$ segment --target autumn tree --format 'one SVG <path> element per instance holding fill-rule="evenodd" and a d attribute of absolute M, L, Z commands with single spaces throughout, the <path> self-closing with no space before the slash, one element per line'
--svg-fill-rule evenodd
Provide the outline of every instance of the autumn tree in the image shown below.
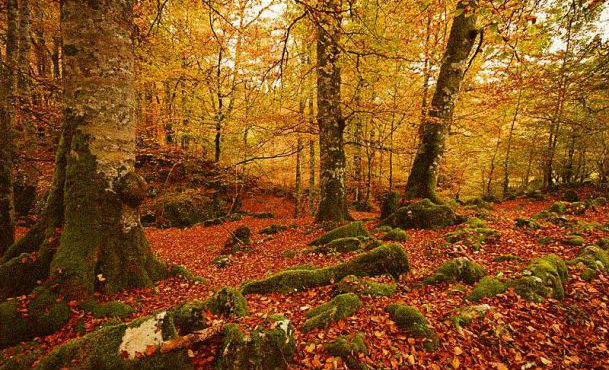
<path fill-rule="evenodd" d="M 436 86 L 430 107 L 420 129 L 420 143 L 411 170 L 406 187 L 406 198 L 429 198 L 435 201 L 439 200 L 436 194 L 437 174 L 439 162 L 443 153 L 449 126 L 453 117 L 454 110 L 464 76 L 468 66 L 470 56 L 479 32 L 476 23 L 475 7 L 470 4 L 466 6 L 466 2 L 461 1 L 457 6 Z"/>
<path fill-rule="evenodd" d="M 54 179 L 42 219 L 29 233 L 7 251 L 0 266 L 0 292 L 3 297 L 11 297 L 33 291 L 30 320 L 10 311 L 14 301 L 7 301 L 1 305 L 0 327 L 9 328 L 17 326 L 21 328 L 12 334 L 2 331 L 0 336 L 5 343 L 53 331 L 67 320 L 67 304 L 64 299 L 82 300 L 97 291 L 114 292 L 127 288 L 147 286 L 168 275 L 168 270 L 151 252 L 143 232 L 136 208 L 145 195 L 145 183 L 134 171 L 135 151 L 133 46 L 131 40 L 133 20 L 132 2 L 128 0 L 105 0 L 101 2 L 83 2 L 75 0 L 64 0 L 62 7 L 62 29 L 64 57 L 64 103 L 63 132 L 57 153 Z M 36 288 L 37 281 L 45 282 Z"/>
<path fill-rule="evenodd" d="M 343 221 L 349 218 L 345 190 L 345 156 L 343 135 L 345 128 L 345 123 L 341 110 L 341 72 L 339 64 L 340 52 L 339 44 L 341 33 L 342 5 L 341 1 L 333 0 L 325 3 L 324 12 L 316 12 L 317 35 L 317 119 L 319 128 L 320 156 L 320 193 L 319 204 L 316 216 L 316 221 Z"/>

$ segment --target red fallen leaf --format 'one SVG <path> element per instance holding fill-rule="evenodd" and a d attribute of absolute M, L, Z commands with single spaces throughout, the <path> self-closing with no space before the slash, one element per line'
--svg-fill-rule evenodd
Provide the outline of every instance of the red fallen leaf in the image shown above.
<path fill-rule="evenodd" d="M 145 354 L 146 356 L 150 356 L 154 354 L 157 350 L 157 346 L 155 345 L 149 345 L 146 347 Z"/>
<path fill-rule="evenodd" d="M 71 307 L 76 307 L 78 304 L 78 302 L 74 300 L 72 300 L 68 302 L 68 306 Z"/>

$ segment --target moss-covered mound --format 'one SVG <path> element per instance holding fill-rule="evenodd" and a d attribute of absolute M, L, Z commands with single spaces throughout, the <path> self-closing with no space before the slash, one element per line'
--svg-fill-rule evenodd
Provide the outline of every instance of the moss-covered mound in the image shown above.
<path fill-rule="evenodd" d="M 530 229 L 535 230 L 539 229 L 542 226 L 537 221 L 531 218 L 516 218 L 515 223 L 516 227 L 522 228 L 526 228 Z"/>
<path fill-rule="evenodd" d="M 35 361 L 43 355 L 43 351 L 38 343 L 34 342 L 29 342 L 22 345 L 0 350 L 0 370 L 13 370 L 30 369 Z"/>
<path fill-rule="evenodd" d="M 397 228 L 395 228 L 385 234 L 382 239 L 386 241 L 393 241 L 404 242 L 408 240 L 408 236 L 406 232 L 404 230 Z"/>
<path fill-rule="evenodd" d="M 204 328 L 203 314 L 205 305 L 197 300 L 134 321 L 128 324 L 121 323 L 102 327 L 91 333 L 62 345 L 43 358 L 34 368 L 39 369 L 133 369 L 193 369 L 194 367 L 184 348 L 162 354 L 158 349 L 164 341 Z M 150 348 L 158 348 L 154 353 L 148 352 Z"/>
<path fill-rule="evenodd" d="M 331 301 L 311 309 L 306 313 L 307 319 L 303 325 L 303 331 L 308 332 L 317 328 L 326 328 L 331 325 L 331 324 L 351 315 L 357 311 L 362 305 L 361 301 L 358 296 L 352 293 L 336 295 Z"/>
<path fill-rule="evenodd" d="M 269 329 L 258 328 L 247 334 L 243 332 L 237 324 L 229 324 L 225 327 L 223 339 L 216 365 L 216 369 L 221 370 L 286 370 L 291 362 L 296 352 L 296 345 L 293 336 L 294 329 L 288 319 L 277 317 L 278 321 L 273 322 Z"/>
<path fill-rule="evenodd" d="M 248 307 L 247 302 L 241 293 L 236 289 L 229 287 L 223 287 L 206 301 L 206 305 L 209 310 L 215 314 L 224 315 L 230 317 L 242 317 L 246 315 L 248 311 Z"/>
<path fill-rule="evenodd" d="M 472 284 L 477 282 L 486 275 L 486 271 L 482 266 L 466 257 L 460 257 L 453 259 L 446 262 L 431 276 L 423 280 L 425 284 L 434 284 L 444 282 L 453 282 L 460 281 L 468 284 Z"/>
<path fill-rule="evenodd" d="M 172 192 L 161 195 L 156 198 L 149 212 L 154 214 L 157 225 L 161 227 L 188 227 L 212 218 L 218 217 L 221 213 L 217 203 L 213 199 L 193 190 L 188 190 L 183 192 Z"/>
<path fill-rule="evenodd" d="M 367 295 L 376 297 L 381 296 L 390 296 L 394 294 L 397 289 L 397 285 L 395 284 L 382 283 L 371 281 L 365 278 L 361 278 L 354 275 L 349 275 L 342 278 L 335 289 L 336 294 L 353 293 L 360 295 Z"/>
<path fill-rule="evenodd" d="M 484 222 L 476 218 L 471 218 L 467 226 L 461 227 L 453 232 L 450 232 L 444 235 L 445 240 L 449 243 L 461 243 L 475 251 L 479 251 L 484 243 L 485 244 L 499 240 L 499 233 L 496 231 L 487 227 Z"/>
<path fill-rule="evenodd" d="M 340 280 L 347 275 L 366 276 L 375 276 L 389 274 L 396 278 L 409 271 L 408 257 L 400 245 L 388 244 L 376 248 L 370 251 L 361 254 L 347 262 L 340 264 L 319 269 L 295 270 L 285 270 L 262 280 L 246 282 L 242 287 L 242 294 L 263 294 L 271 292 L 277 292 L 288 293 L 303 290 L 314 287 L 328 285 Z"/>
<path fill-rule="evenodd" d="M 18 343 L 34 337 L 49 334 L 59 329 L 67 322 L 69 315 L 69 308 L 67 303 L 61 299 L 61 297 L 45 287 L 40 287 L 35 289 L 26 301 L 12 300 L 7 300 L 0 304 L 0 347 L 6 346 Z"/>
<path fill-rule="evenodd" d="M 246 226 L 241 226 L 231 232 L 229 236 L 224 245 L 223 252 L 222 254 L 226 255 L 233 254 L 239 251 L 251 243 L 250 236 L 251 238 L 251 230 Z"/>
<path fill-rule="evenodd" d="M 517 261 L 521 261 L 522 259 L 521 257 L 511 254 L 507 254 L 503 255 L 500 255 L 493 258 L 493 262 L 502 262 Z"/>
<path fill-rule="evenodd" d="M 528 300 L 536 302 L 543 301 L 544 298 L 549 297 L 560 299 L 564 298 L 564 289 L 561 283 L 568 278 L 568 273 L 565 262 L 556 255 L 550 254 L 543 257 L 533 260 L 522 273 L 523 276 L 513 283 L 516 293 Z"/>
<path fill-rule="evenodd" d="M 457 224 L 461 222 L 461 218 L 447 205 L 436 204 L 428 199 L 425 199 L 401 208 L 385 219 L 381 224 L 395 227 L 399 227 L 403 229 L 438 229 Z"/>
<path fill-rule="evenodd" d="M 577 246 L 581 246 L 585 243 L 585 239 L 580 235 L 572 234 L 573 235 L 569 235 L 562 240 L 563 243 L 569 245 Z"/>
<path fill-rule="evenodd" d="M 368 355 L 368 350 L 365 341 L 365 334 L 360 332 L 353 335 L 347 336 L 342 336 L 338 338 L 333 342 L 324 344 L 324 347 L 329 354 L 336 357 L 341 357 L 347 365 L 349 369 L 358 370 L 365 370 L 369 368 L 360 361 L 360 355 Z"/>
<path fill-rule="evenodd" d="M 455 310 L 455 313 L 451 319 L 452 322 L 458 332 L 462 335 L 462 328 L 468 326 L 476 319 L 484 317 L 485 313 L 490 310 L 490 306 L 486 304 L 481 305 L 469 306 Z"/>
<path fill-rule="evenodd" d="M 391 318 L 401 330 L 414 337 L 426 339 L 425 348 L 428 351 L 433 351 L 439 344 L 439 340 L 436 333 L 430 328 L 426 319 L 419 311 L 416 307 L 399 304 L 391 304 L 384 309 L 390 314 Z"/>
<path fill-rule="evenodd" d="M 390 216 L 397 211 L 400 205 L 401 196 L 398 191 L 391 191 L 383 194 L 381 198 L 381 208 L 380 219 L 383 220 Z"/>
<path fill-rule="evenodd" d="M 303 253 L 319 253 L 324 254 L 337 253 L 344 253 L 356 251 L 362 249 L 364 244 L 364 240 L 360 237 L 346 237 L 333 240 L 329 243 L 317 246 L 312 247 L 304 250 Z"/>
<path fill-rule="evenodd" d="M 587 268 L 582 274 L 582 278 L 585 280 L 591 280 L 597 277 L 599 271 L 600 272 L 609 273 L 609 253 L 598 246 L 593 245 L 585 247 L 576 258 L 575 258 L 567 263 L 571 265 L 581 265 Z"/>
<path fill-rule="evenodd" d="M 217 267 L 218 268 L 224 268 L 228 266 L 230 259 L 230 257 L 225 255 L 220 255 L 216 257 L 211 261 L 210 260 L 210 264 Z"/>
<path fill-rule="evenodd" d="M 471 197 L 473 198 L 468 198 L 464 199 L 463 204 L 463 205 L 468 206 L 470 206 L 469 209 L 475 208 L 480 209 L 492 210 L 493 208 L 491 204 L 480 197 Z"/>
<path fill-rule="evenodd" d="M 358 221 L 334 229 L 330 231 L 318 238 L 310 242 L 309 245 L 315 246 L 324 245 L 329 243 L 337 239 L 352 237 L 369 237 L 370 235 L 368 231 L 364 226 L 363 222 Z"/>
<path fill-rule="evenodd" d="M 264 234 L 268 235 L 275 234 L 285 231 L 289 229 L 289 227 L 290 226 L 273 224 L 269 226 L 260 230 L 258 234 Z"/>
<path fill-rule="evenodd" d="M 471 292 L 466 298 L 467 299 L 473 302 L 476 302 L 486 297 L 493 297 L 506 291 L 509 285 L 495 278 L 489 277 L 483 277 L 478 283 Z"/>
<path fill-rule="evenodd" d="M 133 308 L 129 305 L 125 303 L 118 301 L 112 301 L 104 303 L 100 303 L 94 300 L 89 300 L 91 301 L 83 302 L 78 306 L 85 311 L 89 312 L 96 318 L 111 317 L 120 318 L 124 318 L 129 316 L 134 312 Z"/>

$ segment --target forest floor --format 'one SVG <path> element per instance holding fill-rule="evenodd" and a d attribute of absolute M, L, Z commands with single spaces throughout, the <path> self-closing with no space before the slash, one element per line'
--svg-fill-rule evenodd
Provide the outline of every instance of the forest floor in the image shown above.
<path fill-rule="evenodd" d="M 408 230 L 408 241 L 401 243 L 408 255 L 411 271 L 402 277 L 396 295 L 380 298 L 362 297 L 363 305 L 356 313 L 324 329 L 316 329 L 307 333 L 300 332 L 307 309 L 329 301 L 332 296 L 332 285 L 289 294 L 246 295 L 250 314 L 236 321 L 253 327 L 271 313 L 282 313 L 295 324 L 298 353 L 293 369 L 345 369 L 342 360 L 327 353 L 322 345 L 342 335 L 359 332 L 364 332 L 370 354 L 361 360 L 373 369 L 602 369 L 609 369 L 609 277 L 603 274 L 591 281 L 581 280 L 579 266 L 569 266 L 569 279 L 565 283 L 565 297 L 562 301 L 547 299 L 542 303 L 532 303 L 516 295 L 512 289 L 493 298 L 485 298 L 477 304 L 488 304 L 491 308 L 484 317 L 458 333 L 450 319 L 455 309 L 469 305 L 463 300 L 473 287 L 454 284 L 421 285 L 421 280 L 450 258 L 466 255 L 484 266 L 490 275 L 502 274 L 508 278 L 523 269 L 531 259 L 553 252 L 565 259 L 573 259 L 582 248 L 566 244 L 562 239 L 571 233 L 566 227 L 544 222 L 538 231 L 515 227 L 515 218 L 529 217 L 551 205 L 556 200 L 550 197 L 542 201 L 523 198 L 496 204 L 486 224 L 500 233 L 500 239 L 485 245 L 477 252 L 464 248 L 437 248 L 444 242 L 443 235 L 456 227 L 439 230 Z M 312 229 L 312 218 L 292 219 L 293 205 L 287 200 L 271 196 L 260 196 L 243 202 L 247 211 L 272 211 L 276 216 L 272 219 L 244 218 L 238 221 L 207 227 L 197 225 L 188 229 L 167 229 L 147 228 L 146 233 L 152 247 L 163 260 L 185 266 L 209 283 L 194 283 L 178 277 L 159 282 L 155 288 L 131 290 L 114 296 L 103 296 L 101 300 L 122 300 L 138 310 L 126 321 L 190 299 L 205 299 L 222 286 L 238 286 L 247 280 L 256 279 L 291 266 L 306 264 L 325 266 L 353 257 L 356 253 L 327 255 L 301 254 L 289 258 L 281 256 L 283 251 L 305 249 L 308 242 L 322 234 L 322 229 Z M 416 306 L 426 317 L 441 340 L 437 351 L 427 353 L 419 339 L 410 338 L 398 329 L 385 310 L 386 305 L 397 302 Z M 38 340 L 46 350 L 93 330 L 108 319 L 97 319 L 74 307 L 70 322 L 60 331 Z M 252 229 L 252 247 L 250 252 L 236 254 L 225 268 L 217 268 L 209 262 L 219 255 L 229 232 L 243 224 Z M 606 225 L 609 221 L 609 206 L 603 206 L 569 218 Z M 213 343 L 193 349 L 196 362 L 204 369 L 211 368 L 216 348 Z M 276 234 L 269 240 L 257 231 L 272 224 L 299 226 Z M 581 233 L 588 244 L 609 237 L 609 232 L 597 229 Z M 493 258 L 508 254 L 519 256 L 520 260 L 495 262 Z M 379 215 L 375 213 L 354 213 L 354 218 L 368 220 Z M 552 236 L 554 240 L 546 244 L 537 242 L 544 236 Z M 365 221 L 371 231 L 378 225 L 378 221 Z"/>

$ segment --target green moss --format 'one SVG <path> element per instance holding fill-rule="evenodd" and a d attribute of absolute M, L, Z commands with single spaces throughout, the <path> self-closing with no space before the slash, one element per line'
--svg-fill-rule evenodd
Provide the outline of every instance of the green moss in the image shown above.
<path fill-rule="evenodd" d="M 309 245 L 315 246 L 324 245 L 329 243 L 337 239 L 347 238 L 352 237 L 369 237 L 370 235 L 368 231 L 364 226 L 363 222 L 358 221 L 334 229 L 330 231 L 318 238 L 310 242 Z"/>
<path fill-rule="evenodd" d="M 30 369 L 35 361 L 43 354 L 43 351 L 36 342 L 30 342 L 25 344 L 3 350 L 0 351 L 0 370 Z"/>
<path fill-rule="evenodd" d="M 393 230 L 394 229 L 390 226 L 386 225 L 383 225 L 376 227 L 374 230 L 375 233 L 387 233 Z"/>
<path fill-rule="evenodd" d="M 444 282 L 453 282 L 460 281 L 468 284 L 472 284 L 480 280 L 484 276 L 486 275 L 486 270 L 480 265 L 466 257 L 460 257 L 453 259 L 446 262 L 439 268 L 435 274 L 423 280 L 425 284 L 434 284 Z"/>
<path fill-rule="evenodd" d="M 171 265 L 169 269 L 170 276 L 181 276 L 186 279 L 193 282 L 206 283 L 207 283 L 206 279 L 203 278 L 195 275 L 189 270 L 185 267 L 181 265 Z"/>
<path fill-rule="evenodd" d="M 499 238 L 499 234 L 495 230 L 484 227 L 464 227 L 456 230 L 456 231 L 448 233 L 444 235 L 445 240 L 450 243 L 455 243 L 459 242 L 469 247 L 475 251 L 479 251 L 483 244 L 495 241 Z"/>
<path fill-rule="evenodd" d="M 220 255 L 216 257 L 209 263 L 212 265 L 217 267 L 218 268 L 223 268 L 227 267 L 230 260 L 230 257 L 225 255 Z"/>
<path fill-rule="evenodd" d="M 585 281 L 589 281 L 593 280 L 597 278 L 598 274 L 597 270 L 588 268 L 587 268 L 581 273 L 580 277 Z"/>
<path fill-rule="evenodd" d="M 224 331 L 223 339 L 216 364 L 216 369 L 221 370 L 287 370 L 296 352 L 296 347 L 293 335 L 293 329 L 288 320 L 275 322 L 275 327 L 270 329 L 264 330 L 260 328 L 253 330 L 248 336 L 243 332 L 237 324 L 227 324 Z"/>
<path fill-rule="evenodd" d="M 597 246 L 586 246 L 580 253 L 576 258 L 568 262 L 568 264 L 575 265 L 580 264 L 590 269 L 607 273 L 609 273 L 609 253 L 601 248 Z"/>
<path fill-rule="evenodd" d="M 565 244 L 576 246 L 581 246 L 585 243 L 585 239 L 581 236 L 579 235 L 570 235 L 565 238 L 561 241 Z"/>
<path fill-rule="evenodd" d="M 559 214 L 563 214 L 567 212 L 569 210 L 568 209 L 567 205 L 563 202 L 556 202 L 552 204 L 548 209 L 549 212 L 553 212 Z"/>
<path fill-rule="evenodd" d="M 537 221 L 533 219 L 521 218 L 517 218 L 515 221 L 516 226 L 522 228 L 527 228 L 535 230 L 540 228 L 541 226 Z"/>
<path fill-rule="evenodd" d="M 134 312 L 133 308 L 129 305 L 125 303 L 118 301 L 112 301 L 104 303 L 100 303 L 94 300 L 90 300 L 80 304 L 79 307 L 85 311 L 89 312 L 96 318 L 111 317 L 124 318 L 129 316 Z"/>
<path fill-rule="evenodd" d="M 381 208 L 380 219 L 383 220 L 390 216 L 397 211 L 400 205 L 401 196 L 398 191 L 391 191 L 383 194 L 381 200 Z"/>
<path fill-rule="evenodd" d="M 501 255 L 493 258 L 493 261 L 496 262 L 519 261 L 523 260 L 522 259 L 521 257 L 515 255 L 509 254 L 505 254 L 507 255 Z"/>
<path fill-rule="evenodd" d="M 425 199 L 420 201 L 398 209 L 395 213 L 385 219 L 381 224 L 395 227 L 399 227 L 403 229 L 438 229 L 457 224 L 461 221 L 460 217 L 448 206 L 434 203 L 429 199 Z"/>
<path fill-rule="evenodd" d="M 403 230 L 398 228 L 394 228 L 386 234 L 384 235 L 382 239 L 386 241 L 395 241 L 404 242 L 408 240 L 408 236 L 406 232 Z"/>
<path fill-rule="evenodd" d="M 365 334 L 360 332 L 353 335 L 347 336 L 342 336 L 338 338 L 333 342 L 324 344 L 324 347 L 329 354 L 336 357 L 341 357 L 347 365 L 349 369 L 358 370 L 364 370 L 369 368 L 359 360 L 360 355 L 368 355 L 368 350 L 365 341 Z"/>
<path fill-rule="evenodd" d="M 336 239 L 326 244 L 317 246 L 303 250 L 304 253 L 317 253 L 326 254 L 339 252 L 344 253 L 356 251 L 362 249 L 363 245 L 363 241 L 359 238 L 355 237 L 346 237 L 344 238 Z"/>
<path fill-rule="evenodd" d="M 470 325 L 476 319 L 484 317 L 485 313 L 490 310 L 490 306 L 485 304 L 481 305 L 469 306 L 455 310 L 455 314 L 452 316 L 451 320 L 456 330 L 460 333 L 462 333 L 462 328 Z"/>
<path fill-rule="evenodd" d="M 219 211 L 215 205 L 212 199 L 194 190 L 190 190 L 176 193 L 166 193 L 155 198 L 152 208 L 156 216 L 156 222 L 161 227 L 188 227 L 209 219 L 217 215 Z"/>
<path fill-rule="evenodd" d="M 409 271 L 408 259 L 402 247 L 398 245 L 389 244 L 378 247 L 368 252 L 362 253 L 348 262 L 320 269 L 306 270 L 285 270 L 261 280 L 246 282 L 242 287 L 242 294 L 262 294 L 272 292 L 288 293 L 331 284 L 348 275 L 365 276 L 375 276 L 389 274 L 396 278 Z"/>
<path fill-rule="evenodd" d="M 492 210 L 492 205 L 488 202 L 479 197 L 473 197 L 471 198 L 466 198 L 462 203 L 466 206 L 472 206 L 476 208 L 483 209 Z"/>
<path fill-rule="evenodd" d="M 516 293 L 528 300 L 538 302 L 542 301 L 545 297 L 550 297 L 558 299 L 564 298 L 564 289 L 561 283 L 566 280 L 568 276 L 566 265 L 562 259 L 555 255 L 551 254 L 532 261 L 522 273 L 522 277 L 513 283 Z"/>
<path fill-rule="evenodd" d="M 289 228 L 288 226 L 282 225 L 273 224 L 269 226 L 260 230 L 259 233 L 261 234 L 265 234 L 269 235 L 272 234 L 276 234 L 280 232 L 288 230 Z"/>
<path fill-rule="evenodd" d="M 351 315 L 357 311 L 362 304 L 359 298 L 353 293 L 339 294 L 331 300 L 331 301 L 316 307 L 308 311 L 306 315 L 308 318 L 303 325 L 303 331 L 308 332 L 316 328 L 326 328 L 333 323 Z"/>
<path fill-rule="evenodd" d="M 391 304 L 384 309 L 390 314 L 391 318 L 401 330 L 414 337 L 419 338 L 424 338 L 427 340 L 425 346 L 427 351 L 433 351 L 439 344 L 438 338 L 435 332 L 430 328 L 426 319 L 419 311 L 416 307 L 399 304 Z"/>
<path fill-rule="evenodd" d="M 223 287 L 207 301 L 207 306 L 212 313 L 225 315 L 231 317 L 242 317 L 246 315 L 248 311 L 247 301 L 239 291 L 230 287 Z"/>
<path fill-rule="evenodd" d="M 476 285 L 470 294 L 465 298 L 473 302 L 477 302 L 483 298 L 488 298 L 493 297 L 499 294 L 503 294 L 507 289 L 508 285 L 495 278 L 487 277 L 483 277 Z"/>
<path fill-rule="evenodd" d="M 224 245 L 223 254 L 228 255 L 233 254 L 240 250 L 251 243 L 250 236 L 251 238 L 251 230 L 246 226 L 241 226 L 231 232 Z"/>
<path fill-rule="evenodd" d="M 352 275 L 347 275 L 336 285 L 335 292 L 339 294 L 350 293 L 354 293 L 359 295 L 380 296 L 390 296 L 394 294 L 397 289 L 397 285 L 395 284 L 380 283 L 372 281 Z"/>
<path fill-rule="evenodd" d="M 549 244 L 555 241 L 555 238 L 550 236 L 543 236 L 545 237 L 540 237 L 537 241 L 538 244 L 545 245 Z"/>

